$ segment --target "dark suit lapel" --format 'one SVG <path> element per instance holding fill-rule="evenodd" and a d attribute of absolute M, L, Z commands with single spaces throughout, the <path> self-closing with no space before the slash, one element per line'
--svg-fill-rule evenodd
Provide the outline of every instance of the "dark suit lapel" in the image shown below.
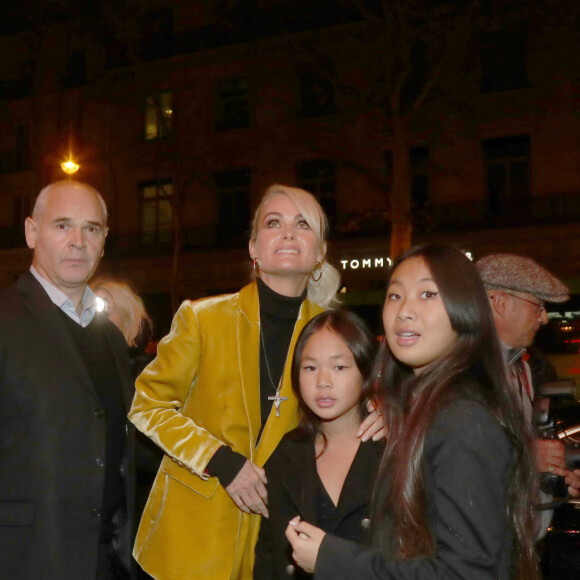
<path fill-rule="evenodd" d="M 124 403 L 127 413 L 131 406 L 134 393 L 134 381 L 131 376 L 128 358 L 128 349 L 124 337 L 119 337 L 120 340 L 116 340 L 113 333 L 121 333 L 106 316 L 97 314 L 94 322 L 105 327 L 104 330 L 107 342 L 114 359 L 117 372 L 121 385 Z"/>
<path fill-rule="evenodd" d="M 63 372 L 71 373 L 76 376 L 84 387 L 94 396 L 98 398 L 93 383 L 80 355 L 78 349 L 68 331 L 57 306 L 52 302 L 38 281 L 28 272 L 18 281 L 18 287 L 22 297 L 24 307 L 28 310 L 37 325 L 38 335 L 42 337 L 42 344 L 47 351 L 51 350 L 55 366 Z"/>
<path fill-rule="evenodd" d="M 336 520 L 337 524 L 350 514 L 369 502 L 370 500 L 377 470 L 384 447 L 382 442 L 375 442 L 369 441 L 365 443 L 361 443 L 346 478 L 339 500 L 337 508 L 337 516 Z"/>
<path fill-rule="evenodd" d="M 315 499 L 318 492 L 318 476 L 316 470 L 314 454 L 314 443 L 310 441 L 297 441 L 287 440 L 285 447 L 286 460 L 281 470 L 281 483 L 294 503 L 303 520 L 312 522 L 317 520 Z"/>

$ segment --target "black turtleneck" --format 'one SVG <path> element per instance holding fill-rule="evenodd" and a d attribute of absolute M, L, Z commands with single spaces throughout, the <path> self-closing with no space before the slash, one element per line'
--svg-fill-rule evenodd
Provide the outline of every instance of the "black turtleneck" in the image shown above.
<path fill-rule="evenodd" d="M 266 285 L 262 280 L 258 278 L 258 291 L 260 307 L 261 336 L 260 341 L 260 386 L 261 420 L 263 427 L 269 415 L 272 407 L 272 400 L 268 400 L 268 397 L 274 395 L 282 377 L 291 340 L 302 302 L 306 296 L 306 290 L 298 297 L 288 297 L 278 294 Z"/>
<path fill-rule="evenodd" d="M 307 294 L 306 289 L 300 297 L 288 297 L 278 294 L 266 285 L 262 280 L 257 280 L 260 311 L 261 334 L 260 339 L 260 396 L 261 422 L 263 427 L 270 413 L 273 403 L 268 397 L 274 395 L 282 377 L 290 344 L 301 305 Z M 207 465 L 208 473 L 218 478 L 223 487 L 227 487 L 235 478 L 243 466 L 246 460 L 245 456 L 235 452 L 229 446 L 221 446 Z"/>

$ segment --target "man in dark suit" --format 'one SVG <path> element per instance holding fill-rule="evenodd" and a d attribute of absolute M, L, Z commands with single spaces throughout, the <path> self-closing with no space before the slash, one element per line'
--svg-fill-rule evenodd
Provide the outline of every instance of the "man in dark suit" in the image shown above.
<path fill-rule="evenodd" d="M 121 333 L 105 316 L 96 316 L 96 299 L 87 284 L 102 256 L 107 232 L 105 203 L 97 191 L 88 185 L 73 181 L 62 181 L 47 186 L 38 196 L 33 213 L 25 222 L 26 242 L 33 251 L 32 269 L 0 295 L 0 577 L 10 579 L 78 580 L 130 578 L 132 488 L 132 435 L 125 419 L 131 393 L 127 348 Z"/>

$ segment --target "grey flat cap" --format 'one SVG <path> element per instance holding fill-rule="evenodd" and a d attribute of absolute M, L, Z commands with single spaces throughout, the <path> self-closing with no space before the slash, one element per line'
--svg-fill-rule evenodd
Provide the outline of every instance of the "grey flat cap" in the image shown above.
<path fill-rule="evenodd" d="M 550 302 L 564 302 L 569 299 L 569 289 L 558 279 L 530 258 L 509 254 L 491 254 L 478 260 L 475 264 L 487 289 L 499 289 L 517 291 L 532 295 L 543 301 Z"/>

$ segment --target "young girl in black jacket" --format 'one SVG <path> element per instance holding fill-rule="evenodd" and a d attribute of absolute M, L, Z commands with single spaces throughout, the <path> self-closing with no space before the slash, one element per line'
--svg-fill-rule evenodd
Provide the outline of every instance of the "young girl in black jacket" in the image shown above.
<path fill-rule="evenodd" d="M 254 580 L 311 576 L 294 565 L 285 531 L 289 520 L 298 514 L 338 537 L 357 542 L 365 541 L 368 535 L 372 487 L 385 442 L 362 441 L 357 435 L 362 420 L 367 414 L 367 407 L 374 385 L 371 374 L 376 351 L 376 342 L 361 319 L 351 312 L 343 310 L 331 310 L 318 315 L 305 326 L 297 342 L 292 367 L 292 386 L 299 405 L 299 427 L 285 437 L 265 466 L 267 478 L 269 517 L 262 520 L 256 552 Z"/>

